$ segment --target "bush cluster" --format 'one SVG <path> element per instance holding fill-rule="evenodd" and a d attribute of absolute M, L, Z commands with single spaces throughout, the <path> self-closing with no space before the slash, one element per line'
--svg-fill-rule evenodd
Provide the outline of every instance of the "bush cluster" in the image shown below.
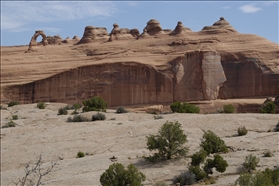
<path fill-rule="evenodd" d="M 96 111 L 101 111 L 106 112 L 106 109 L 108 105 L 101 97 L 97 96 L 94 97 L 88 100 L 86 100 L 82 102 L 84 106 L 83 108 L 83 112 Z"/>
<path fill-rule="evenodd" d="M 182 113 L 199 113 L 200 110 L 199 107 L 196 106 L 192 104 L 187 103 L 175 102 L 171 104 L 170 107 L 173 112 Z"/>
<path fill-rule="evenodd" d="M 240 128 L 239 126 L 237 133 L 238 131 L 238 136 L 243 136 L 247 134 L 248 132 L 246 128 L 244 127 L 246 126 L 241 126 Z"/>
<path fill-rule="evenodd" d="M 15 127 L 16 125 L 17 124 L 12 121 L 9 122 L 1 127 L 4 128 Z"/>
<path fill-rule="evenodd" d="M 196 182 L 196 178 L 195 174 L 191 173 L 193 172 L 185 171 L 187 172 L 183 172 L 179 175 L 174 178 L 173 181 L 174 184 L 180 183 L 180 185 L 191 185 L 195 183 Z"/>
<path fill-rule="evenodd" d="M 144 174 L 137 169 L 133 164 L 129 164 L 127 168 L 127 171 L 121 163 L 115 163 L 111 165 L 110 165 L 108 169 L 100 176 L 100 181 L 101 185 L 106 186 L 111 186 L 109 185 L 118 186 L 124 186 L 128 185 L 139 186 L 143 185 L 143 181 L 144 182 L 146 178 Z"/>
<path fill-rule="evenodd" d="M 195 176 L 196 181 L 204 180 L 209 178 L 208 175 L 213 173 L 214 168 L 216 169 L 215 170 L 222 173 L 225 172 L 228 165 L 227 161 L 223 159 L 223 157 L 218 154 L 213 153 L 225 153 L 229 152 L 223 140 L 219 138 L 216 134 L 211 131 L 208 131 L 204 133 L 203 138 L 201 143 L 201 147 L 202 149 L 191 156 L 192 162 L 191 160 L 191 164 L 189 168 L 189 172 L 194 174 Z M 209 154 L 213 154 L 215 155 L 213 159 L 208 158 Z M 208 182 L 212 182 L 212 180 L 208 180 Z"/>
<path fill-rule="evenodd" d="M 72 117 L 68 117 L 67 121 L 70 122 L 87 122 L 91 120 L 87 118 L 87 117 L 79 115 L 75 115 L 71 118 Z"/>
<path fill-rule="evenodd" d="M 127 111 L 124 107 L 120 106 L 122 107 L 118 107 L 116 111 L 116 113 L 120 114 L 123 113 L 127 113 Z"/>
<path fill-rule="evenodd" d="M 76 158 L 81 158 L 85 156 L 86 155 L 82 152 L 80 150 L 77 154 Z"/>
<path fill-rule="evenodd" d="M 17 115 L 13 115 L 12 118 L 12 120 L 18 120 L 18 116 Z"/>
<path fill-rule="evenodd" d="M 188 151 L 188 147 L 183 146 L 187 141 L 187 137 L 183 132 L 181 128 L 181 124 L 177 122 L 169 122 L 167 121 L 160 129 L 157 135 L 150 135 L 146 137 L 147 139 L 147 149 L 153 152 L 153 155 L 149 156 L 150 157 L 146 158 L 152 162 L 156 162 L 160 160 L 170 159 L 174 157 L 184 157 L 187 155 Z"/>
<path fill-rule="evenodd" d="M 258 172 L 255 174 L 245 173 L 240 175 L 240 176 L 235 182 L 235 186 L 239 185 L 240 186 L 278 186 L 279 184 L 279 170 L 272 170 L 268 168 L 267 168 L 263 171 Z"/>
<path fill-rule="evenodd" d="M 274 114 L 275 112 L 275 110 L 276 106 L 274 102 L 271 101 L 267 103 L 260 109 L 260 113 Z"/>
<path fill-rule="evenodd" d="M 212 154 L 221 152 L 226 153 L 228 152 L 227 146 L 226 146 L 224 141 L 214 133 L 213 132 L 209 130 L 210 131 L 205 132 L 203 136 L 203 138 L 201 144 L 202 149 L 205 150 L 208 154 Z"/>
<path fill-rule="evenodd" d="M 37 104 L 37 108 L 41 109 L 45 109 L 46 106 L 44 102 L 40 102 L 38 103 Z"/>
<path fill-rule="evenodd" d="M 223 113 L 235 113 L 235 107 L 233 105 L 229 104 L 228 105 L 224 105 L 223 108 Z"/>
<path fill-rule="evenodd" d="M 19 105 L 20 103 L 16 101 L 12 101 L 8 103 L 8 107 L 11 107 L 15 105 Z"/>
<path fill-rule="evenodd" d="M 59 108 L 58 113 L 58 115 L 67 115 L 68 113 L 67 108 L 65 107 L 61 107 L 63 108 Z"/>
<path fill-rule="evenodd" d="M 106 118 L 105 114 L 101 113 L 97 112 L 99 113 L 94 114 L 92 117 L 92 121 L 101 120 L 105 120 Z"/>
<path fill-rule="evenodd" d="M 253 171 L 251 170 L 256 170 L 256 166 L 257 166 L 260 160 L 260 159 L 255 156 L 251 154 L 245 157 L 245 162 L 243 164 L 244 168 L 250 173 Z"/>

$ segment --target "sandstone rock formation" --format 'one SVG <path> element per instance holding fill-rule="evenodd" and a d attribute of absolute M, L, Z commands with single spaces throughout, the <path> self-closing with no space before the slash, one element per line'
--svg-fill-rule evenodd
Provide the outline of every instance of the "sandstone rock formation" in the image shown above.
<path fill-rule="evenodd" d="M 106 28 L 100 27 L 86 26 L 88 27 L 85 27 L 83 36 L 79 42 L 77 44 L 91 43 L 92 42 L 95 40 L 96 40 L 105 36 L 108 36 L 108 33 Z"/>
<path fill-rule="evenodd" d="M 103 32 L 99 32 L 99 37 L 97 31 L 104 31 L 104 29 L 96 29 L 92 27 L 86 27 L 84 36 L 80 43 L 89 41 L 91 45 L 59 45 L 51 47 L 45 47 L 43 52 L 38 51 L 40 58 L 31 55 L 21 59 L 17 52 L 20 48 L 2 48 L 1 97 L 26 103 L 42 101 L 73 103 L 80 102 L 93 96 L 98 95 L 102 97 L 112 106 L 140 104 L 157 104 L 170 103 L 176 101 L 190 101 L 239 98 L 272 97 L 278 95 L 279 87 L 279 61 L 278 44 L 269 41 L 259 36 L 228 31 L 228 24 L 222 18 L 212 29 L 195 32 L 189 31 L 185 34 L 169 35 L 157 27 L 156 33 L 162 32 L 162 34 L 151 35 L 147 32 L 153 30 L 147 27 L 139 37 L 151 38 L 137 40 L 131 35 L 135 32 L 128 29 L 119 29 L 118 42 L 104 42 L 110 38 Z M 16 73 L 9 62 L 11 59 L 18 68 Z M 128 36 L 132 38 L 131 40 L 123 40 L 119 38 Z"/>
<path fill-rule="evenodd" d="M 51 45 L 56 44 L 60 44 L 62 42 L 62 38 L 58 35 L 54 35 L 56 36 L 47 36 L 47 38 L 46 38 L 48 42 L 48 44 L 53 44 Z"/>
<path fill-rule="evenodd" d="M 120 29 L 118 24 L 114 23 L 113 26 L 113 28 L 110 34 L 110 37 L 108 41 L 110 41 L 117 40 L 120 34 Z"/>
<path fill-rule="evenodd" d="M 140 33 L 138 29 L 132 29 L 131 28 L 130 33 L 133 37 L 137 37 L 141 34 Z"/>
<path fill-rule="evenodd" d="M 174 35 L 181 34 L 186 32 L 191 31 L 191 29 L 187 27 L 184 27 L 184 26 L 181 21 L 178 21 L 177 25 L 174 30 L 170 33 L 170 35 Z"/>
<path fill-rule="evenodd" d="M 216 22 L 211 26 L 205 26 L 202 30 L 202 31 L 213 32 L 217 33 L 220 32 L 236 32 L 236 31 L 230 24 L 230 23 L 225 20 L 224 17 L 220 17 L 220 20 Z"/>
<path fill-rule="evenodd" d="M 30 41 L 28 50 L 24 52 L 27 53 L 33 52 L 37 51 L 33 49 L 32 46 L 37 46 L 38 44 L 36 40 L 38 36 L 42 36 L 42 42 L 41 42 L 44 46 L 48 44 L 48 41 L 46 35 L 45 36 L 44 31 L 40 30 L 39 30 L 35 31 L 35 32 Z"/>
<path fill-rule="evenodd" d="M 152 19 L 148 21 L 147 24 L 147 25 L 144 29 L 144 30 L 146 29 L 147 34 L 152 35 L 158 34 L 159 33 L 163 30 L 160 25 L 159 21 L 155 20 L 156 19 Z"/>

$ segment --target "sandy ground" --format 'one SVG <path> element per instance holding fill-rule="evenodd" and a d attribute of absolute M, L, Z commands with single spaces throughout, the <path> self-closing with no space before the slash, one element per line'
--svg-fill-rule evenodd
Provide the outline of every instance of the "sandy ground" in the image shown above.
<path fill-rule="evenodd" d="M 149 152 L 146 148 L 146 136 L 150 134 L 156 134 L 159 128 L 167 121 L 177 121 L 182 124 L 182 128 L 187 136 L 190 155 L 199 150 L 199 145 L 203 134 L 203 130 L 211 130 L 221 137 L 227 144 L 237 150 L 222 155 L 227 161 L 229 165 L 226 172 L 220 175 L 215 173 L 217 180 L 216 185 L 232 185 L 239 175 L 239 171 L 246 155 L 253 154 L 260 158 L 258 170 L 262 170 L 268 167 L 271 168 L 278 166 L 278 132 L 266 132 L 272 130 L 278 122 L 279 118 L 279 114 L 164 114 L 162 119 L 155 120 L 153 115 L 144 113 L 136 113 L 116 114 L 114 110 L 107 110 L 105 121 L 70 123 L 66 122 L 72 111 L 67 115 L 57 115 L 59 108 L 65 105 L 61 103 L 48 103 L 46 109 L 40 109 L 36 108 L 36 104 L 18 105 L 8 108 L 8 110 L 1 110 L 1 127 L 12 119 L 12 115 L 17 115 L 19 119 L 14 121 L 17 125 L 12 128 L 5 128 L 1 129 L 1 185 L 13 185 L 13 181 L 17 180 L 24 175 L 24 164 L 35 160 L 41 153 L 45 162 L 42 167 L 47 167 L 51 161 L 55 160 L 59 157 L 62 159 L 52 172 L 43 178 L 42 181 L 45 185 L 100 185 L 99 179 L 101 174 L 113 163 L 108 159 L 113 156 L 117 157 L 119 162 L 126 166 L 131 163 L 135 164 L 146 176 L 146 180 L 143 185 L 152 185 L 158 181 L 164 181 L 170 185 L 174 176 L 179 175 L 182 171 L 186 171 L 191 158 L 181 159 L 176 159 L 157 164 L 152 164 L 144 160 L 143 156 L 149 156 Z M 237 128 L 244 125 L 249 131 L 246 136 L 237 136 Z M 263 153 L 268 149 L 275 155 L 269 158 L 263 157 Z M 78 151 L 89 154 L 83 158 L 75 158 Z M 95 112 L 81 113 L 91 118 Z"/>

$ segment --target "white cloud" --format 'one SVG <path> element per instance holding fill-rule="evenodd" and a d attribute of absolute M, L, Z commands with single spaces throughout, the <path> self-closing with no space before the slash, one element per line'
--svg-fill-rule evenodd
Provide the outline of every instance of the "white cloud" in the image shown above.
<path fill-rule="evenodd" d="M 21 27 L 26 27 L 33 24 L 37 23 L 41 23 L 59 21 L 68 21 L 81 19 L 86 18 L 90 18 L 98 16 L 106 16 L 104 17 L 113 16 L 111 15 L 117 11 L 113 3 L 114 2 L 110 2 L 78 1 L 72 1 L 68 2 L 58 1 L 57 2 L 53 1 L 43 1 L 39 2 L 31 1 L 27 2 L 21 1 L 13 2 L 15 1 L 2 1 L 1 4 L 1 30 L 8 30 L 12 31 L 25 30 Z"/>
<path fill-rule="evenodd" d="M 263 9 L 262 8 L 256 7 L 256 4 L 246 4 L 248 5 L 244 5 L 238 8 L 244 13 L 254 13 L 259 11 Z"/>

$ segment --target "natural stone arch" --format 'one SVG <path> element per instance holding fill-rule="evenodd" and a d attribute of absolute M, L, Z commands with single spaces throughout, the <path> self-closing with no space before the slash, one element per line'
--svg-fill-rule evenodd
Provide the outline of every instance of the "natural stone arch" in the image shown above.
<path fill-rule="evenodd" d="M 36 30 L 38 31 L 35 31 L 35 33 L 32 37 L 29 44 L 29 48 L 28 49 L 25 53 L 26 53 L 37 51 L 32 48 L 32 46 L 37 46 L 37 42 L 36 40 L 38 36 L 42 36 L 43 40 L 42 38 L 42 43 L 44 46 L 48 44 L 47 38 L 45 34 L 44 35 L 44 31 L 40 30 Z"/>
<path fill-rule="evenodd" d="M 36 40 L 38 36 L 42 36 L 43 40 L 42 39 L 42 43 L 44 46 L 48 44 L 47 38 L 45 34 L 44 35 L 44 31 L 40 30 L 35 31 L 35 34 L 33 35 L 29 44 L 29 46 L 37 46 L 37 42 Z"/>

